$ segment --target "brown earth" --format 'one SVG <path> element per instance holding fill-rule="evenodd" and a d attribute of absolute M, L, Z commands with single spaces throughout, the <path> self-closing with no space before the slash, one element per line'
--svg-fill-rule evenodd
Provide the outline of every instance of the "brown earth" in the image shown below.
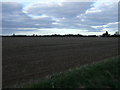
<path fill-rule="evenodd" d="M 118 55 L 118 38 L 108 37 L 109 38 L 105 37 L 3 37 L 2 40 L 2 63 L 3 87 L 11 87 L 12 85 L 21 83 L 25 82 L 29 82 L 31 80 L 37 80 L 43 78 L 48 75 L 51 75 L 56 72 L 61 72 L 67 70 L 71 68 L 78 67 L 82 65 L 91 63 L 102 60 L 108 58 L 113 57 Z"/>

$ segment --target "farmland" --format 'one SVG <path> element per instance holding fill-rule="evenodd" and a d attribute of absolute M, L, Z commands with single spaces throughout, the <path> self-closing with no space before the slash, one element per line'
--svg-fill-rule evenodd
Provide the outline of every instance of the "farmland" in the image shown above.
<path fill-rule="evenodd" d="M 112 37 L 3 37 L 2 40 L 2 62 L 3 68 L 2 66 L 3 77 L 2 75 L 3 83 L 3 87 L 11 87 L 12 85 L 21 83 L 26 82 L 31 82 L 45 77 L 46 76 L 54 74 L 56 72 L 62 72 L 67 70 L 71 68 L 79 67 L 82 65 L 93 63 L 107 58 L 113 57 L 118 55 L 118 38 Z"/>

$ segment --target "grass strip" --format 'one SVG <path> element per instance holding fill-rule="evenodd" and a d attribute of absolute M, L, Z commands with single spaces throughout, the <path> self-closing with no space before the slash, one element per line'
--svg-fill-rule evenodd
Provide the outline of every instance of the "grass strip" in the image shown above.
<path fill-rule="evenodd" d="M 118 69 L 118 68 L 120 65 L 120 57 L 116 57 L 114 58 L 108 59 L 101 61 L 97 63 L 86 65 L 79 68 L 71 69 L 67 71 L 59 73 L 56 73 L 48 78 L 47 78 L 36 83 L 34 83 L 30 85 L 23 86 L 20 88 L 120 88 L 120 73 Z"/>

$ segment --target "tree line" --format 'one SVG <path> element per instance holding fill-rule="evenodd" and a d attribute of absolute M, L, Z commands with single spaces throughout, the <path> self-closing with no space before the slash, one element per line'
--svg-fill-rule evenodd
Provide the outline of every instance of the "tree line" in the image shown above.
<path fill-rule="evenodd" d="M 112 35 L 109 34 L 107 30 L 106 32 L 101 35 L 88 35 L 74 34 L 68 34 L 62 35 L 58 34 L 46 35 L 39 35 L 35 34 L 31 35 L 16 35 L 14 32 L 13 35 L 10 36 L 13 37 L 120 37 L 120 36 L 119 32 L 116 32 Z"/>

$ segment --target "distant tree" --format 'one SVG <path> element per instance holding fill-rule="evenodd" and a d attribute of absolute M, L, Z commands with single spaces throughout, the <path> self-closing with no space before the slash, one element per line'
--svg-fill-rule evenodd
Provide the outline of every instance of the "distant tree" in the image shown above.
<path fill-rule="evenodd" d="M 32 35 L 35 36 L 35 34 Z"/>
<path fill-rule="evenodd" d="M 108 31 L 107 30 L 105 34 L 108 35 Z"/>
<path fill-rule="evenodd" d="M 116 32 L 115 33 L 115 34 L 113 35 L 118 36 L 120 35 L 118 31 Z"/>
<path fill-rule="evenodd" d="M 13 36 L 15 36 L 15 33 L 13 33 Z"/>
<path fill-rule="evenodd" d="M 102 33 L 104 34 L 101 36 L 106 37 L 110 36 L 109 32 L 108 34 L 108 31 L 104 32 L 106 33 Z"/>

